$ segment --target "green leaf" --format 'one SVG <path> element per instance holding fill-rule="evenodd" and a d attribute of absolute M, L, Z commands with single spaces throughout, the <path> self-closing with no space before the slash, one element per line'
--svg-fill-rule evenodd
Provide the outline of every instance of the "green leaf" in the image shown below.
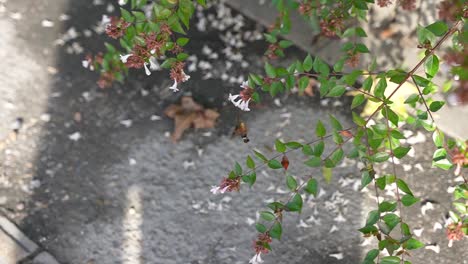
<path fill-rule="evenodd" d="M 128 22 L 133 22 L 134 18 L 131 14 L 131 13 L 126 10 L 122 8 L 120 8 L 121 14 L 124 20 Z"/>
<path fill-rule="evenodd" d="M 315 132 L 317 137 L 324 137 L 326 134 L 326 129 L 322 122 L 319 120 L 317 123 L 316 127 L 316 131 Z"/>
<path fill-rule="evenodd" d="M 402 204 L 409 207 L 410 206 L 418 202 L 419 202 L 420 199 L 416 198 L 412 195 L 407 194 L 405 195 L 401 198 Z"/>
<path fill-rule="evenodd" d="M 444 134 L 439 130 L 435 130 L 433 134 L 433 141 L 436 147 L 441 148 L 444 146 Z"/>
<path fill-rule="evenodd" d="M 425 71 L 428 77 L 430 78 L 434 77 L 437 73 L 439 69 L 439 60 L 437 56 L 435 55 L 431 55 L 430 58 L 429 56 L 425 62 Z"/>
<path fill-rule="evenodd" d="M 399 189 L 408 194 L 413 195 L 413 194 L 410 189 L 406 183 L 406 182 L 401 179 L 397 179 L 396 183 Z"/>
<path fill-rule="evenodd" d="M 272 227 L 270 231 L 269 230 L 269 234 L 272 238 L 280 240 L 282 233 L 282 227 L 280 222 L 275 222 Z"/>
<path fill-rule="evenodd" d="M 258 232 L 260 233 L 264 233 L 268 230 L 267 229 L 263 224 L 257 223 L 255 224 L 257 225 L 255 225 Z"/>
<path fill-rule="evenodd" d="M 303 189 L 308 193 L 314 195 L 314 197 L 316 197 L 318 192 L 318 184 L 317 180 L 316 180 L 312 178 L 307 183 L 306 187 Z"/>
<path fill-rule="evenodd" d="M 370 226 L 376 224 L 380 217 L 380 214 L 378 210 L 373 210 L 368 213 L 368 214 L 366 222 L 366 226 Z"/>
<path fill-rule="evenodd" d="M 301 143 L 293 141 L 290 142 L 285 143 L 285 145 L 289 148 L 294 149 L 298 149 L 304 146 Z"/>
<path fill-rule="evenodd" d="M 346 89 L 343 85 L 339 85 L 334 87 L 328 92 L 327 96 L 330 97 L 339 97 L 343 95 L 346 91 Z"/>
<path fill-rule="evenodd" d="M 407 104 L 411 104 L 416 103 L 419 99 L 419 95 L 417 94 L 411 94 L 405 101 L 404 103 Z"/>
<path fill-rule="evenodd" d="M 395 148 L 393 151 L 394 156 L 399 159 L 403 158 L 406 154 L 410 151 L 411 147 L 400 147 L 402 146 Z"/>
<path fill-rule="evenodd" d="M 363 83 L 362 87 L 365 91 L 369 92 L 370 91 L 373 84 L 373 79 L 372 77 L 368 77 Z"/>
<path fill-rule="evenodd" d="M 199 4 L 204 7 L 205 5 L 206 7 L 206 0 L 197 0 L 198 4 Z"/>
<path fill-rule="evenodd" d="M 448 170 L 453 166 L 451 162 L 449 160 L 445 159 L 443 159 L 433 162 L 433 166 L 435 166 L 444 170 Z"/>
<path fill-rule="evenodd" d="M 183 61 L 189 57 L 190 56 L 186 53 L 179 53 L 177 56 L 177 60 L 179 61 Z"/>
<path fill-rule="evenodd" d="M 384 152 L 381 152 L 377 153 L 372 156 L 371 155 L 371 160 L 378 163 L 380 162 L 384 162 L 388 160 L 389 158 L 389 154 Z"/>
<path fill-rule="evenodd" d="M 313 156 L 315 157 L 312 157 L 308 160 L 305 162 L 303 163 L 306 165 L 310 167 L 320 167 L 322 162 L 321 158 L 317 157 Z"/>
<path fill-rule="evenodd" d="M 403 247 L 409 250 L 412 250 L 421 248 L 425 246 L 425 244 L 416 239 L 412 238 L 409 239 L 409 240 L 404 243 Z"/>
<path fill-rule="evenodd" d="M 367 35 L 365 31 L 360 27 L 356 27 L 356 32 L 357 36 L 362 37 L 367 37 Z"/>
<path fill-rule="evenodd" d="M 261 153 L 255 150 L 253 150 L 255 154 L 258 158 L 264 162 L 268 162 L 268 159 Z"/>
<path fill-rule="evenodd" d="M 248 186 L 252 186 L 255 183 L 256 179 L 256 174 L 255 172 L 251 172 L 253 173 L 242 176 L 242 180 L 246 183 L 250 185 Z"/>
<path fill-rule="evenodd" d="M 361 189 L 365 188 L 372 180 L 372 176 L 371 178 L 369 171 L 365 170 L 362 174 L 361 183 Z"/>
<path fill-rule="evenodd" d="M 386 177 L 384 176 L 376 179 L 376 184 L 379 189 L 384 190 L 386 185 Z"/>
<path fill-rule="evenodd" d="M 234 172 L 235 170 L 236 175 L 241 175 L 242 173 L 242 169 L 241 165 L 237 162 L 236 161 L 234 168 Z"/>
<path fill-rule="evenodd" d="M 374 95 L 379 98 L 383 98 L 384 96 L 385 91 L 387 86 L 387 83 L 385 78 L 380 78 L 380 79 L 377 84 L 374 91 Z"/>
<path fill-rule="evenodd" d="M 354 123 L 361 127 L 364 127 L 366 124 L 366 122 L 360 115 L 356 114 L 353 110 L 352 114 L 352 118 Z"/>
<path fill-rule="evenodd" d="M 296 193 L 290 202 L 286 205 L 289 211 L 298 212 L 300 212 L 302 208 L 303 202 L 302 198 L 300 194 Z"/>
<path fill-rule="evenodd" d="M 273 159 L 269 161 L 268 162 L 268 166 L 272 169 L 279 169 L 283 168 L 280 162 L 274 159 Z"/>
<path fill-rule="evenodd" d="M 307 87 L 309 84 L 310 80 L 308 76 L 304 76 L 299 79 L 299 89 L 302 91 L 304 91 Z"/>
<path fill-rule="evenodd" d="M 379 204 L 379 211 L 382 212 L 391 212 L 395 210 L 397 206 L 397 203 L 395 202 L 392 203 L 387 201 L 383 201 L 383 202 Z"/>
<path fill-rule="evenodd" d="M 343 130 L 343 128 L 341 124 L 334 116 L 330 114 L 329 117 L 330 117 L 330 121 L 331 125 L 334 130 L 339 131 Z"/>
<path fill-rule="evenodd" d="M 178 38 L 177 41 L 176 41 L 179 46 L 185 46 L 189 41 L 189 39 L 184 37 L 180 38 Z"/>
<path fill-rule="evenodd" d="M 246 160 L 246 164 L 248 168 L 253 169 L 255 168 L 255 164 L 254 160 L 249 156 L 251 155 L 247 156 Z"/>
<path fill-rule="evenodd" d="M 361 53 L 370 53 L 369 49 L 366 47 L 367 46 L 361 43 L 357 43 L 355 48 L 357 49 L 355 50 Z"/>
<path fill-rule="evenodd" d="M 312 58 L 309 53 L 306 58 L 304 60 L 302 65 L 305 72 L 309 72 L 312 68 L 313 66 L 313 62 Z"/>
<path fill-rule="evenodd" d="M 288 187 L 291 191 L 295 191 L 297 187 L 297 182 L 294 178 L 293 176 L 289 175 L 287 175 L 286 180 L 287 185 Z"/>
<path fill-rule="evenodd" d="M 313 151 L 313 155 L 317 157 L 320 157 L 323 153 L 325 145 L 324 141 L 322 141 L 318 142 L 318 143 L 314 145 Z"/>
<path fill-rule="evenodd" d="M 272 221 L 276 219 L 274 218 L 276 218 L 274 214 L 268 211 L 263 211 L 261 212 L 260 213 L 260 217 L 265 220 L 268 221 Z"/>
<path fill-rule="evenodd" d="M 386 225 L 389 227 L 391 233 L 391 231 L 400 221 L 400 219 L 396 214 L 390 213 L 388 214 L 387 214 L 382 218 Z"/>
<path fill-rule="evenodd" d="M 393 111 L 388 107 L 384 107 L 382 110 L 382 115 L 385 117 L 396 126 L 398 126 L 399 118 L 399 116 Z"/>
<path fill-rule="evenodd" d="M 323 167 L 322 170 L 323 175 L 326 182 L 329 183 L 331 182 L 332 176 L 332 169 L 330 168 Z"/>
<path fill-rule="evenodd" d="M 401 261 L 399 257 L 393 256 L 386 256 L 388 257 L 383 257 L 380 262 L 380 264 L 400 264 Z"/>
<path fill-rule="evenodd" d="M 330 71 L 329 66 L 318 57 L 315 57 L 314 64 L 313 62 L 313 67 L 314 71 L 315 71 L 321 74 L 322 77 L 328 77 Z"/>
<path fill-rule="evenodd" d="M 435 34 L 433 33 L 429 30 L 425 28 L 418 25 L 417 30 L 417 35 L 419 43 L 423 44 L 427 42 L 431 43 L 431 44 L 435 42 L 436 38 Z"/>
<path fill-rule="evenodd" d="M 363 103 L 364 103 L 365 99 L 365 96 L 363 94 L 359 94 L 354 97 L 351 105 L 351 109 L 353 109 L 359 106 Z"/>
<path fill-rule="evenodd" d="M 275 142 L 275 147 L 278 152 L 283 153 L 286 151 L 286 145 L 278 139 Z"/>
<path fill-rule="evenodd" d="M 368 261 L 372 261 L 379 255 L 380 251 L 377 249 L 373 249 L 371 250 L 367 253 L 365 259 L 363 260 Z"/>
<path fill-rule="evenodd" d="M 267 62 L 265 64 L 265 71 L 269 77 L 273 78 L 276 77 L 276 73 L 275 69 L 272 65 Z"/>
<path fill-rule="evenodd" d="M 467 214 L 467 206 L 463 203 L 458 202 L 454 202 L 453 205 L 458 212 L 460 212 L 460 214 L 465 215 Z"/>
<path fill-rule="evenodd" d="M 435 101 L 431 103 L 429 107 L 431 112 L 436 112 L 444 106 L 445 102 L 443 101 Z"/>
<path fill-rule="evenodd" d="M 434 35 L 439 36 L 443 36 L 448 30 L 448 26 L 442 21 L 438 21 L 426 27 L 426 29 L 433 33 Z"/>
<path fill-rule="evenodd" d="M 289 47 L 293 45 L 294 44 L 290 41 L 286 40 L 282 40 L 279 42 L 279 46 L 284 49 Z"/>

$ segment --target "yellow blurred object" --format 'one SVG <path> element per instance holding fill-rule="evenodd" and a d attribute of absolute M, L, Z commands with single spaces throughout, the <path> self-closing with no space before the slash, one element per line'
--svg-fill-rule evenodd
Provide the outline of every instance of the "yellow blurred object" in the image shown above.
<path fill-rule="evenodd" d="M 413 83 L 409 82 L 405 82 L 393 96 L 390 100 L 393 102 L 391 109 L 401 117 L 406 118 L 408 114 L 407 113 L 406 104 L 405 106 L 404 102 L 409 95 L 419 92 L 416 87 Z M 366 117 L 370 116 L 380 106 L 381 102 L 373 102 L 368 99 L 360 116 Z M 385 91 L 385 95 L 386 97 L 390 96 L 398 86 L 398 84 L 391 82 L 387 78 L 387 87 Z M 378 82 L 374 77 L 374 82 L 370 92 L 373 95 L 375 87 Z M 357 91 L 353 91 L 348 94 L 353 95 L 361 94 Z M 367 98 L 370 96 L 366 96 Z"/>

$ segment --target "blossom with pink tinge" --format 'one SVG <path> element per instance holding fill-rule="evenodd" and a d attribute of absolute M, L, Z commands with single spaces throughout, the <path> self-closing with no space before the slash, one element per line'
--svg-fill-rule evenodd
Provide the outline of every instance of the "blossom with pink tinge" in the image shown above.
<path fill-rule="evenodd" d="M 243 88 L 243 89 L 239 94 L 235 95 L 229 94 L 229 101 L 230 101 L 237 107 L 243 111 L 250 111 L 249 106 L 249 104 L 251 100 L 253 92 L 253 89 L 248 86 L 248 82 L 246 81 L 242 83 L 241 88 Z"/>
<path fill-rule="evenodd" d="M 256 254 L 255 254 L 249 262 L 250 264 L 254 264 L 263 263 L 263 260 L 261 258 L 261 252 Z"/>

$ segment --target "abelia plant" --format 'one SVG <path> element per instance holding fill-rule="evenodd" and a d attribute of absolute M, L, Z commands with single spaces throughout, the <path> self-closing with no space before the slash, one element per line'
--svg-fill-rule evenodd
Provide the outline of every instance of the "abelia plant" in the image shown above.
<path fill-rule="evenodd" d="M 433 114 L 442 108 L 446 102 L 431 97 L 441 90 L 434 80 L 444 62 L 452 67 L 447 73 L 449 80 L 442 86 L 444 92 L 455 86 L 466 90 L 468 79 L 468 23 L 468 4 L 462 0 L 443 0 L 438 7 L 439 20 L 416 29 L 422 56 L 410 69 L 397 68 L 377 71 L 375 60 L 365 69 L 356 69 L 350 72 L 343 71 L 345 65 L 355 69 L 360 63 L 360 57 L 369 55 L 371 51 L 358 39 L 367 37 L 366 32 L 356 22 L 367 20 L 369 7 L 375 3 L 380 9 L 395 5 L 404 13 L 417 9 L 417 0 L 272 0 L 278 11 L 277 20 L 264 35 L 269 44 L 264 55 L 270 60 L 265 63 L 264 74 L 251 73 L 241 86 L 238 94 L 229 94 L 228 99 L 241 111 L 251 111 L 267 92 L 273 97 L 281 93 L 287 93 L 296 88 L 304 92 L 313 78 L 318 84 L 319 97 L 340 97 L 351 90 L 354 95 L 351 106 L 353 125 L 345 128 L 334 115 L 316 124 L 315 137 L 307 143 L 275 141 L 274 146 L 277 154 L 271 157 L 254 150 L 256 161 L 251 156 L 247 156 L 244 167 L 239 163 L 210 191 L 214 194 L 233 192 L 255 184 L 258 170 L 264 167 L 284 172 L 286 185 L 290 191 L 285 200 L 271 202 L 260 214 L 261 221 L 255 225 L 258 233 L 253 244 L 254 255 L 250 263 L 262 263 L 261 255 L 270 252 L 272 240 L 282 238 L 282 218 L 291 213 L 301 212 L 303 204 L 303 195 L 317 196 L 319 187 L 316 176 L 299 177 L 290 174 L 288 154 L 293 151 L 301 151 L 305 160 L 301 165 L 307 167 L 322 168 L 323 176 L 329 181 L 334 170 L 345 157 L 358 160 L 364 165 L 361 171 L 361 188 L 371 188 L 377 197 L 375 208 L 368 213 L 366 224 L 358 231 L 367 237 L 375 237 L 378 247 L 368 252 L 362 263 L 410 263 L 410 251 L 424 247 L 423 243 L 416 239 L 402 212 L 402 207 L 409 207 L 420 201 L 414 194 L 404 178 L 396 173 L 396 160 L 404 159 L 411 149 L 400 130 L 404 126 L 411 126 L 432 132 L 435 149 L 432 166 L 444 170 L 453 170 L 453 175 L 464 179 L 453 191 L 453 209 L 450 213 L 451 221 L 445 226 L 449 246 L 468 235 L 468 183 L 466 173 L 468 165 L 468 154 L 466 141 L 448 139 L 434 122 Z M 119 40 L 121 49 L 106 43 L 107 53 L 85 57 L 82 65 L 101 74 L 98 84 L 101 88 L 110 87 L 114 81 L 123 82 L 129 68 L 144 69 L 148 76 L 152 70 L 161 67 L 169 69 L 173 85 L 168 88 L 175 92 L 179 91 L 178 84 L 188 81 L 189 77 L 184 71 L 185 61 L 189 56 L 183 49 L 189 40 L 185 34 L 196 5 L 205 6 L 205 0 L 161 0 L 150 3 L 144 0 L 119 1 L 133 11 L 121 8 L 121 16 L 107 19 L 106 33 L 110 37 Z M 279 37 L 288 34 L 291 28 L 290 13 L 295 10 L 320 29 L 322 37 L 349 39 L 353 40 L 343 44 L 341 57 L 332 67 L 320 58 L 309 55 L 292 63 L 287 67 L 275 66 L 274 59 L 285 56 L 285 51 L 292 43 Z M 417 92 L 406 97 L 403 103 L 412 109 L 412 114 L 402 115 L 395 108 L 394 95 L 407 83 L 413 83 Z M 377 106 L 371 114 L 363 117 L 355 110 L 367 101 L 375 102 Z M 241 135 L 245 143 L 249 142 L 246 123 L 240 122 L 236 127 L 235 134 Z M 379 194 L 389 189 L 395 189 L 395 200 L 386 200 Z M 390 170 L 378 170 L 381 163 L 390 163 Z M 152 11 L 145 14 L 139 10 L 149 5 Z M 389 83 L 394 83 L 397 87 L 390 91 Z M 325 121 L 330 124 L 331 130 L 326 130 Z M 331 146 L 332 151 L 326 151 L 326 145 Z M 343 147 L 347 144 L 351 145 L 350 149 Z M 299 162 L 294 162 L 294 166 L 299 166 Z"/>

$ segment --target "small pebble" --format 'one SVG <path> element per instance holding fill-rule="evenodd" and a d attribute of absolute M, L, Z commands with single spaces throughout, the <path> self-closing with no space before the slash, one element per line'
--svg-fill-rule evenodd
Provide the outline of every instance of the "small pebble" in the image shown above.
<path fill-rule="evenodd" d="M 45 19 L 44 21 L 43 19 L 41 23 L 42 27 L 47 27 L 49 28 L 54 26 L 54 22 L 53 22 L 49 20 Z"/>

